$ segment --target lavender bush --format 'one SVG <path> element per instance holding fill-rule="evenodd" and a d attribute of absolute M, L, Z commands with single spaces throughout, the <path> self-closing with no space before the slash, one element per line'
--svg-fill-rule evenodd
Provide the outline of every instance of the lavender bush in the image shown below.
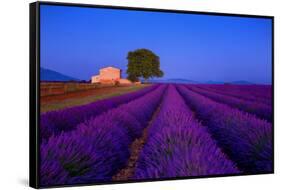
<path fill-rule="evenodd" d="M 170 86 L 166 95 L 162 103 L 161 108 L 150 129 L 148 138 L 138 160 L 137 165 L 133 179 L 141 179 L 164 178 L 175 177 L 222 174 L 229 174 L 240 173 L 233 162 L 229 160 L 225 154 L 220 149 L 205 129 L 205 127 L 200 125 L 195 119 L 192 112 L 186 107 L 185 103 L 176 90 L 174 86 Z"/>
<path fill-rule="evenodd" d="M 151 118 L 153 113 L 157 108 L 166 87 L 162 85 L 155 90 L 146 94 L 142 97 L 103 113 L 96 117 L 92 117 L 88 120 L 78 125 L 74 131 L 64 132 L 57 136 L 51 136 L 48 141 L 41 143 L 41 169 L 40 173 L 41 177 L 41 186 L 66 184 L 89 183 L 107 181 L 111 180 L 112 176 L 126 164 L 130 153 L 129 148 L 134 138 L 140 136 L 142 130 Z M 53 168 L 54 173 L 50 173 L 49 168 Z"/>
<path fill-rule="evenodd" d="M 116 107 L 122 104 L 128 103 L 128 102 L 140 97 L 156 89 L 159 85 L 153 85 L 153 86 L 134 92 L 119 96 L 99 101 L 85 105 L 72 107 L 57 111 L 52 111 L 45 113 L 40 116 L 40 140 L 44 140 L 48 139 L 51 135 L 56 135 L 64 131 L 68 131 L 72 130 L 80 123 L 90 118 L 98 115 L 108 110 Z"/>
<path fill-rule="evenodd" d="M 272 105 L 272 97 L 271 90 L 272 92 L 271 85 L 258 85 L 260 86 L 254 85 L 246 85 L 246 89 L 244 86 L 238 85 L 196 85 L 194 86 L 199 87 L 210 91 L 217 92 L 218 92 L 222 94 L 242 99 L 266 104 L 270 106 Z"/>
<path fill-rule="evenodd" d="M 229 101 L 229 97 L 244 102 L 256 102 L 221 93 L 217 91 L 207 90 L 204 85 L 157 85 L 121 97 L 117 97 L 85 106 L 79 106 L 81 114 L 78 109 L 69 109 L 61 115 L 56 112 L 49 112 L 47 117 L 42 117 L 41 121 L 46 125 L 41 130 L 46 136 L 40 146 L 40 184 L 44 187 L 56 185 L 102 182 L 111 181 L 113 176 L 127 166 L 131 151 L 130 146 L 135 139 L 141 137 L 144 128 L 149 126 L 145 143 L 139 155 L 133 175 L 129 179 L 148 179 L 193 176 L 199 176 L 244 173 L 248 174 L 272 172 L 272 124 L 254 115 L 238 109 L 233 103 L 232 108 L 229 102 L 219 103 L 225 101 Z M 222 99 L 215 101 L 208 98 L 206 94 L 219 95 Z M 265 87 L 254 87 L 260 94 Z M 248 93 L 245 87 L 241 87 L 242 91 Z M 236 91 L 239 87 L 234 86 L 232 91 Z M 258 97 L 266 99 L 267 95 Z M 199 90 L 205 94 L 199 95 Z M 187 89 L 191 87 L 194 91 Z"/>
<path fill-rule="evenodd" d="M 197 93 L 198 93 L 218 102 L 223 103 L 228 105 L 239 109 L 250 113 L 254 114 L 263 119 L 265 119 L 271 122 L 272 120 L 272 110 L 271 106 L 264 104 L 256 102 L 252 102 L 250 101 L 244 100 L 226 95 L 225 95 L 215 92 L 198 88 L 197 88 L 194 86 L 188 86 L 189 89 Z"/>
<path fill-rule="evenodd" d="M 259 119 L 253 115 L 247 113 L 220 103 L 215 102 L 197 93 L 192 92 L 183 86 L 177 86 L 180 92 L 186 101 L 186 103 L 192 107 L 196 112 L 197 116 L 204 124 L 208 126 L 209 131 L 217 141 L 219 145 L 230 158 L 237 163 L 238 167 L 246 173 L 255 173 L 272 172 L 272 124 L 264 120 Z"/>

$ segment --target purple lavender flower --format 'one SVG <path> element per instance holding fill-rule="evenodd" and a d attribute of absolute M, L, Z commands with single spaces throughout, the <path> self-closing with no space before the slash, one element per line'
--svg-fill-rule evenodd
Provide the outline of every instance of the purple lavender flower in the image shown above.
<path fill-rule="evenodd" d="M 253 102 L 226 95 L 221 94 L 217 92 L 214 92 L 200 88 L 197 87 L 193 85 L 187 85 L 188 88 L 193 91 L 200 94 L 205 96 L 215 101 L 226 104 L 228 105 L 253 114 L 263 119 L 265 119 L 269 121 L 272 121 L 272 107 L 268 105 L 261 103 L 257 102 Z"/>
<path fill-rule="evenodd" d="M 202 125 L 195 120 L 192 113 L 185 104 L 185 103 L 176 90 L 174 86 L 170 86 L 167 93 L 164 98 L 158 115 L 155 119 L 149 131 L 149 136 L 139 158 L 133 179 L 141 179 L 164 178 L 190 176 L 222 174 L 229 174 L 240 173 L 233 162 L 229 160 L 225 154 L 220 149 Z"/>
<path fill-rule="evenodd" d="M 63 131 L 69 131 L 74 129 L 77 125 L 85 120 L 98 115 L 112 108 L 114 108 L 122 104 L 128 103 L 128 102 L 140 97 L 156 89 L 159 85 L 153 85 L 153 86 L 134 92 L 119 96 L 99 101 L 85 105 L 72 107 L 57 111 L 51 111 L 40 115 L 40 140 L 44 140 L 48 139 L 51 135 L 57 135 Z"/>
<path fill-rule="evenodd" d="M 46 186 L 51 185 L 86 183 L 109 181 L 116 172 L 125 166 L 130 154 L 130 145 L 135 138 L 141 135 L 142 130 L 151 118 L 153 112 L 157 109 L 166 86 L 163 85 L 153 91 L 148 93 L 143 96 L 128 103 L 107 111 L 96 117 L 92 117 L 77 126 L 76 129 L 68 132 L 63 132 L 57 136 L 53 135 L 46 141 L 41 144 L 40 153 L 41 163 L 46 163 L 41 166 L 41 184 Z M 54 176 L 67 176 L 62 179 L 55 179 L 53 175 L 49 175 L 50 170 L 48 166 L 55 167 L 54 172 Z M 150 113 L 150 117 L 146 117 L 146 114 L 141 113 Z M 126 110 L 131 110 L 131 112 L 126 112 Z"/>
<path fill-rule="evenodd" d="M 264 120 L 259 119 L 253 115 L 228 106 L 227 105 L 215 102 L 197 93 L 192 92 L 183 86 L 177 86 L 188 106 L 189 104 L 195 112 L 197 117 L 207 126 L 209 131 L 217 141 L 219 145 L 230 158 L 237 163 L 238 167 L 246 173 L 255 173 L 272 172 L 272 124 Z"/>

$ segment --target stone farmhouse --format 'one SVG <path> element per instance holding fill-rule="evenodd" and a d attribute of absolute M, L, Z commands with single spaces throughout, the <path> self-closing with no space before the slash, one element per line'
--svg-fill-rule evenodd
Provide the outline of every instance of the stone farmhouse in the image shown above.
<path fill-rule="evenodd" d="M 95 75 L 91 77 L 91 83 L 111 84 L 132 84 L 132 82 L 131 81 L 127 79 L 121 78 L 121 69 L 115 67 L 109 66 L 110 67 L 105 67 L 100 69 L 99 71 L 99 75 Z"/>

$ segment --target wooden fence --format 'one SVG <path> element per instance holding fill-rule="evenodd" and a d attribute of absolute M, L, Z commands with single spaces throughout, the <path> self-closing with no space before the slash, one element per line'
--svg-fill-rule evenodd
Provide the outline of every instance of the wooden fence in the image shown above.
<path fill-rule="evenodd" d="M 87 90 L 98 88 L 114 86 L 115 85 L 109 84 L 96 84 L 88 83 L 62 82 L 41 82 L 40 85 L 40 96 L 44 96 L 55 95 L 63 94 L 71 92 Z"/>

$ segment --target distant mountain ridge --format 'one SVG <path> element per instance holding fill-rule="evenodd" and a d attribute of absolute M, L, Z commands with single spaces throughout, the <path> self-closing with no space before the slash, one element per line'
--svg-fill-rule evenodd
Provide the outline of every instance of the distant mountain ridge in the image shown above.
<path fill-rule="evenodd" d="M 210 81 L 201 82 L 187 79 L 175 78 L 173 79 L 152 79 L 147 81 L 151 82 L 166 83 L 177 83 L 194 84 L 238 84 L 242 85 L 255 84 L 247 81 L 242 80 L 236 81 L 227 82 L 217 81 L 208 80 Z"/>
<path fill-rule="evenodd" d="M 43 68 L 41 66 L 40 71 L 40 80 L 43 81 L 78 81 L 80 80 L 73 77 L 68 76 L 63 74 L 49 69 Z"/>
<path fill-rule="evenodd" d="M 224 84 L 225 82 L 218 81 L 214 81 L 210 80 L 211 81 L 206 81 L 205 84 Z"/>
<path fill-rule="evenodd" d="M 241 80 L 239 81 L 234 81 L 230 83 L 232 84 L 254 84 L 252 83 L 247 81 Z"/>
<path fill-rule="evenodd" d="M 200 82 L 197 81 L 186 79 L 174 78 L 176 79 L 167 79 L 167 81 L 177 82 L 182 83 L 189 83 L 196 84 Z"/>
<path fill-rule="evenodd" d="M 154 79 L 148 80 L 148 82 L 152 82 L 163 83 L 177 83 L 192 84 L 198 84 L 199 82 L 191 80 L 185 79 L 176 78 L 174 79 Z"/>

